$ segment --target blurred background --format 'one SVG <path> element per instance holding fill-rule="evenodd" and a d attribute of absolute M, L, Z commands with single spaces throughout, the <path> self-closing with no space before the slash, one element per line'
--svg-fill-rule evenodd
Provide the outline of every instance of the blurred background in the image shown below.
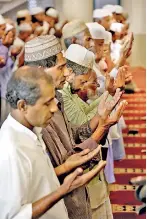
<path fill-rule="evenodd" d="M 101 8 L 103 5 L 108 4 L 119 4 L 123 6 L 125 10 L 129 13 L 130 29 L 134 33 L 134 37 L 135 37 L 132 55 L 130 59 L 130 63 L 134 66 L 141 66 L 145 67 L 146 65 L 146 0 L 0 0 L 0 14 L 4 15 L 5 17 L 9 17 L 13 19 L 15 19 L 16 12 L 19 10 L 26 8 L 30 8 L 36 6 L 40 6 L 44 7 L 51 6 L 55 7 L 60 13 L 60 19 L 66 19 L 70 20 L 74 18 L 79 18 L 85 21 L 92 21 L 92 15 L 93 9 L 97 8 Z"/>

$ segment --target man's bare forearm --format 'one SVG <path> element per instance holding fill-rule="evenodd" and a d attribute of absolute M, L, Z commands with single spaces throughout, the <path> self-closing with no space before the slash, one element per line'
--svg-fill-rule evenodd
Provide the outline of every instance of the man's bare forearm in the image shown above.
<path fill-rule="evenodd" d="M 65 167 L 64 162 L 62 165 L 58 166 L 55 168 L 54 169 L 57 176 L 59 176 L 68 172 L 68 171 Z"/>
<path fill-rule="evenodd" d="M 62 187 L 64 186 L 60 186 L 55 192 L 53 192 L 50 194 L 46 196 L 32 204 L 32 219 L 37 219 L 39 218 L 44 214 L 59 201 L 63 198 L 66 193 L 64 188 Z"/>
<path fill-rule="evenodd" d="M 94 133 L 92 134 L 91 138 L 98 143 L 100 142 L 100 141 L 104 136 L 105 134 L 106 136 L 106 131 L 104 127 L 102 126 L 103 127 L 98 127 Z"/>
<path fill-rule="evenodd" d="M 90 120 L 90 124 L 89 124 L 92 131 L 93 132 L 97 129 L 99 122 L 99 117 L 100 116 L 96 115 Z"/>

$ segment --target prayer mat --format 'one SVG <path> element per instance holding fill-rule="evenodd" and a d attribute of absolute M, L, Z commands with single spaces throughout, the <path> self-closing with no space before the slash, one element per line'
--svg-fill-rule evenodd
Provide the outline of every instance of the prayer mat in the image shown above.
<path fill-rule="evenodd" d="M 128 94 L 124 94 L 123 99 L 126 99 L 128 101 L 128 105 L 125 110 L 124 114 L 124 118 L 127 125 L 127 128 L 123 130 L 123 135 L 125 147 L 126 155 L 125 159 L 121 161 L 115 161 L 114 164 L 115 169 L 114 170 L 116 179 L 115 183 L 110 185 L 110 198 L 112 206 L 113 213 L 114 219 L 145 219 L 147 215 L 137 215 L 136 210 L 137 206 L 143 205 L 135 197 L 135 190 L 137 187 L 129 184 L 130 178 L 138 176 L 142 176 L 146 174 L 146 154 L 141 151 L 145 150 L 146 144 L 146 98 L 145 92 L 139 92 L 141 93 Z"/>

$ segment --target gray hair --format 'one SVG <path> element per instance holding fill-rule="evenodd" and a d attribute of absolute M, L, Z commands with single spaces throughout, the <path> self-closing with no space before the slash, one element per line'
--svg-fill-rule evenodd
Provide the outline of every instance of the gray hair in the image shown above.
<path fill-rule="evenodd" d="M 78 64 L 67 59 L 67 63 L 66 64 L 67 68 L 71 68 L 76 75 L 79 75 L 88 73 L 89 69 L 89 68 L 82 66 Z"/>
<path fill-rule="evenodd" d="M 95 18 L 94 17 L 93 22 L 98 22 L 98 23 L 103 19 L 99 18 Z"/>
<path fill-rule="evenodd" d="M 73 38 L 74 37 L 79 40 L 82 39 L 80 38 L 84 36 L 83 35 L 85 31 L 85 30 L 71 37 L 67 38 L 64 39 L 64 43 L 67 49 L 71 44 L 73 44 L 72 40 Z"/>
<path fill-rule="evenodd" d="M 49 57 L 45 59 L 34 61 L 30 61 L 32 62 L 25 61 L 25 65 L 32 66 L 40 66 L 49 68 L 55 66 L 56 64 L 57 56 L 55 55 L 50 57 Z"/>
<path fill-rule="evenodd" d="M 17 109 L 17 102 L 20 100 L 25 100 L 27 105 L 34 105 L 41 95 L 40 87 L 38 82 L 40 79 L 44 79 L 45 80 L 50 84 L 52 84 L 52 78 L 46 74 L 44 73 L 43 69 L 39 69 L 34 67 L 28 67 L 28 69 L 24 70 L 22 69 L 27 67 L 26 66 L 17 70 L 11 78 L 8 83 L 7 88 L 6 98 L 8 102 L 13 109 Z M 27 74 L 26 72 L 27 70 Z"/>

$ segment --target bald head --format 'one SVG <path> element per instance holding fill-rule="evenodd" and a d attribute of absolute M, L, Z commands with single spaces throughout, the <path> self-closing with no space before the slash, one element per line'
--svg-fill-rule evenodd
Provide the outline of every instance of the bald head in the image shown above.
<path fill-rule="evenodd" d="M 49 84 L 47 85 L 51 85 L 53 84 L 51 76 L 47 75 L 44 71 L 43 68 L 39 68 L 27 66 L 23 66 L 16 71 L 8 83 L 7 88 L 7 92 L 6 96 L 7 100 L 11 106 L 12 108 L 16 109 L 17 107 L 17 102 L 22 99 L 26 101 L 26 103 L 30 105 L 34 105 L 39 98 L 40 96 L 40 86 L 41 82 L 45 81 Z"/>

